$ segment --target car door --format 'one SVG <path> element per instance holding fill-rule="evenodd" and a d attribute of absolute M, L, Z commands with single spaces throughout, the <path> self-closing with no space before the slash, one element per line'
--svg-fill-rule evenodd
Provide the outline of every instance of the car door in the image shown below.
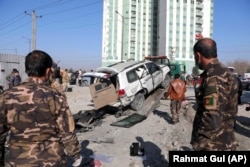
<path fill-rule="evenodd" d="M 146 64 L 148 71 L 151 76 L 153 81 L 152 80 L 153 84 L 153 89 L 154 89 L 158 86 L 160 85 L 163 80 L 163 77 L 161 69 L 158 65 L 152 62 L 150 62 Z"/>
<path fill-rule="evenodd" d="M 137 67 L 136 72 L 138 76 L 139 80 L 140 83 L 143 88 L 147 89 L 148 92 L 150 92 L 154 89 L 153 86 L 153 79 L 151 75 L 149 73 L 149 71 L 148 71 L 146 66 L 142 65 L 142 66 Z"/>
<path fill-rule="evenodd" d="M 94 107 L 96 110 L 108 105 L 111 103 L 116 102 L 118 98 L 118 94 L 114 86 L 110 80 L 109 78 L 98 78 L 96 83 L 90 85 L 89 87 L 91 95 L 94 105 Z"/>

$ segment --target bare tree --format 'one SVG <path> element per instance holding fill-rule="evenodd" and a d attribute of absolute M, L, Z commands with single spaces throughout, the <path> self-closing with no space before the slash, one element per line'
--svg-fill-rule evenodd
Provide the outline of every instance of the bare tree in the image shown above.
<path fill-rule="evenodd" d="M 250 73 L 250 65 L 247 70 L 247 73 Z"/>
<path fill-rule="evenodd" d="M 228 66 L 232 66 L 235 67 L 235 71 L 240 75 L 244 76 L 244 73 L 248 72 L 248 70 L 250 67 L 250 62 L 245 60 L 235 60 L 234 62 L 230 62 L 226 65 Z"/>

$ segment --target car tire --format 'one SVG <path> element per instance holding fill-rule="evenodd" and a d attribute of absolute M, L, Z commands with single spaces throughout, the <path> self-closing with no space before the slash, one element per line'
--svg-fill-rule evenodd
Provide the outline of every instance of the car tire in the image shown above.
<path fill-rule="evenodd" d="M 136 94 L 134 99 L 131 104 L 131 108 L 136 111 L 140 110 L 140 108 L 141 110 L 143 106 L 145 101 L 145 95 L 144 97 L 143 93 L 140 93 Z"/>
<path fill-rule="evenodd" d="M 162 83 L 161 82 L 161 87 L 165 89 L 167 89 L 169 86 L 171 79 L 172 78 L 168 75 L 166 75 Z"/>

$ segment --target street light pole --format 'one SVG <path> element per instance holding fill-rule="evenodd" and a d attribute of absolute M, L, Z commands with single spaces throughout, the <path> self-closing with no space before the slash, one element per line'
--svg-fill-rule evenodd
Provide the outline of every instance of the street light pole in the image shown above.
<path fill-rule="evenodd" d="M 124 29 L 124 16 L 119 13 L 117 10 L 116 12 L 120 17 L 121 15 L 122 21 L 122 31 L 121 44 L 121 61 L 123 61 L 123 43 Z"/>
<path fill-rule="evenodd" d="M 30 51 L 31 47 L 30 49 L 31 43 L 31 39 L 23 36 L 23 38 L 28 40 L 29 42 L 29 53 L 31 50 Z"/>

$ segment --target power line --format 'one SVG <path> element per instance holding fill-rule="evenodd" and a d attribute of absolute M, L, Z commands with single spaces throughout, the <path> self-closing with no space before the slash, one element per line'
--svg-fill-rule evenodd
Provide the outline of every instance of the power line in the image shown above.
<path fill-rule="evenodd" d="M 90 3 L 75 7 L 62 10 L 57 11 L 55 12 L 44 14 L 43 13 L 43 18 L 45 14 L 45 16 L 52 15 L 69 11 L 85 7 L 97 5 L 97 4 L 103 2 L 102 1 L 98 1 Z M 38 7 L 34 8 L 37 9 L 44 9 L 53 7 L 57 6 L 71 2 L 72 2 L 72 0 L 66 1 L 65 0 L 62 4 L 61 2 L 60 4 L 61 0 L 54 2 Z M 30 23 L 30 21 L 26 23 L 16 27 L 8 31 L 1 34 L 0 35 L 1 36 L 5 36 L 14 31 L 15 31 L 20 28 L 29 23 Z M 6 23 L 8 23 L 12 21 L 14 23 L 17 18 L 21 16 L 20 14 L 16 16 L 15 17 L 1 25 L 3 26 L 5 25 L 7 29 L 10 25 L 6 25 Z M 95 12 L 87 14 L 88 15 L 83 15 L 82 17 L 78 15 L 79 18 L 85 17 L 96 14 L 96 10 Z M 97 25 L 97 23 L 94 23 L 90 25 L 81 25 L 77 27 L 86 27 L 94 25 Z M 75 19 L 68 19 L 68 21 L 72 21 Z M 61 21 L 64 23 L 65 23 L 65 19 Z M 56 23 L 55 21 L 51 24 L 55 24 Z M 21 36 L 23 35 L 25 34 L 21 34 Z M 1 28 L 0 32 L 2 30 Z M 23 18 L 25 15 L 22 17 Z M 20 21 L 19 19 L 18 21 Z M 57 29 L 58 31 L 58 28 Z"/>
<path fill-rule="evenodd" d="M 48 4 L 46 4 L 42 6 L 34 8 L 33 10 L 44 9 L 52 7 L 57 6 L 70 2 L 72 2 L 72 0 L 68 0 L 68 1 L 62 3 L 58 3 L 58 2 L 62 2 L 62 0 L 57 0 L 59 1 L 52 2 Z"/>
<path fill-rule="evenodd" d="M 97 11 L 81 15 L 78 15 L 74 17 L 67 18 L 67 21 L 70 22 L 75 21 L 77 19 L 81 19 L 85 17 L 87 17 L 98 14 L 102 11 L 99 11 L 101 10 Z M 44 26 L 48 27 L 46 26 L 56 24 L 58 25 L 58 23 L 65 23 L 65 18 L 61 18 L 61 20 L 58 20 L 58 18 L 55 22 L 54 20 L 50 22 L 49 21 L 46 25 L 44 24 L 38 26 L 40 27 L 46 27 Z M 58 27 L 55 28 L 58 29 Z"/>
<path fill-rule="evenodd" d="M 17 15 L 1 24 L 0 26 L 1 30 L 11 25 L 13 24 L 11 23 L 16 23 L 16 21 L 20 21 L 21 18 L 18 17 L 24 16 L 22 18 L 26 16 L 22 14 L 24 13 L 23 12 L 18 14 Z M 30 9 L 25 11 L 31 11 L 31 12 L 36 9 L 42 9 L 46 7 L 51 7 L 48 5 L 54 4 L 58 2 L 61 2 L 61 0 L 58 0 L 58 1 L 47 4 L 40 7 L 36 7 L 35 9 Z M 3 27 L 4 26 L 6 27 Z"/>
<path fill-rule="evenodd" d="M 1 34 L 0 35 L 0 36 L 4 36 L 9 34 L 8 33 L 12 32 L 20 28 L 21 27 L 22 27 L 27 24 L 31 22 L 29 21 L 23 24 L 8 31 Z"/>
<path fill-rule="evenodd" d="M 65 12 L 70 11 L 72 10 L 81 8 L 89 6 L 95 5 L 103 1 L 99 1 L 97 2 L 86 4 L 79 6 L 75 7 L 62 10 L 56 11 L 51 13 L 43 14 L 43 16 L 52 15 Z"/>
<path fill-rule="evenodd" d="M 12 25 L 18 21 L 19 21 L 26 16 L 21 14 L 23 13 L 21 13 L 19 14 L 7 21 L 0 25 L 1 30 L 2 30 Z M 22 18 L 19 18 L 20 17 Z"/>
<path fill-rule="evenodd" d="M 67 2 L 59 3 L 63 1 L 62 0 L 58 0 L 58 1 L 53 2 L 40 6 L 30 9 L 26 10 L 27 11 L 32 12 L 34 10 L 42 9 L 46 9 L 51 7 L 58 6 L 62 4 L 65 4 Z M 71 1 L 72 3 L 72 0 L 68 0 L 68 2 Z"/>

